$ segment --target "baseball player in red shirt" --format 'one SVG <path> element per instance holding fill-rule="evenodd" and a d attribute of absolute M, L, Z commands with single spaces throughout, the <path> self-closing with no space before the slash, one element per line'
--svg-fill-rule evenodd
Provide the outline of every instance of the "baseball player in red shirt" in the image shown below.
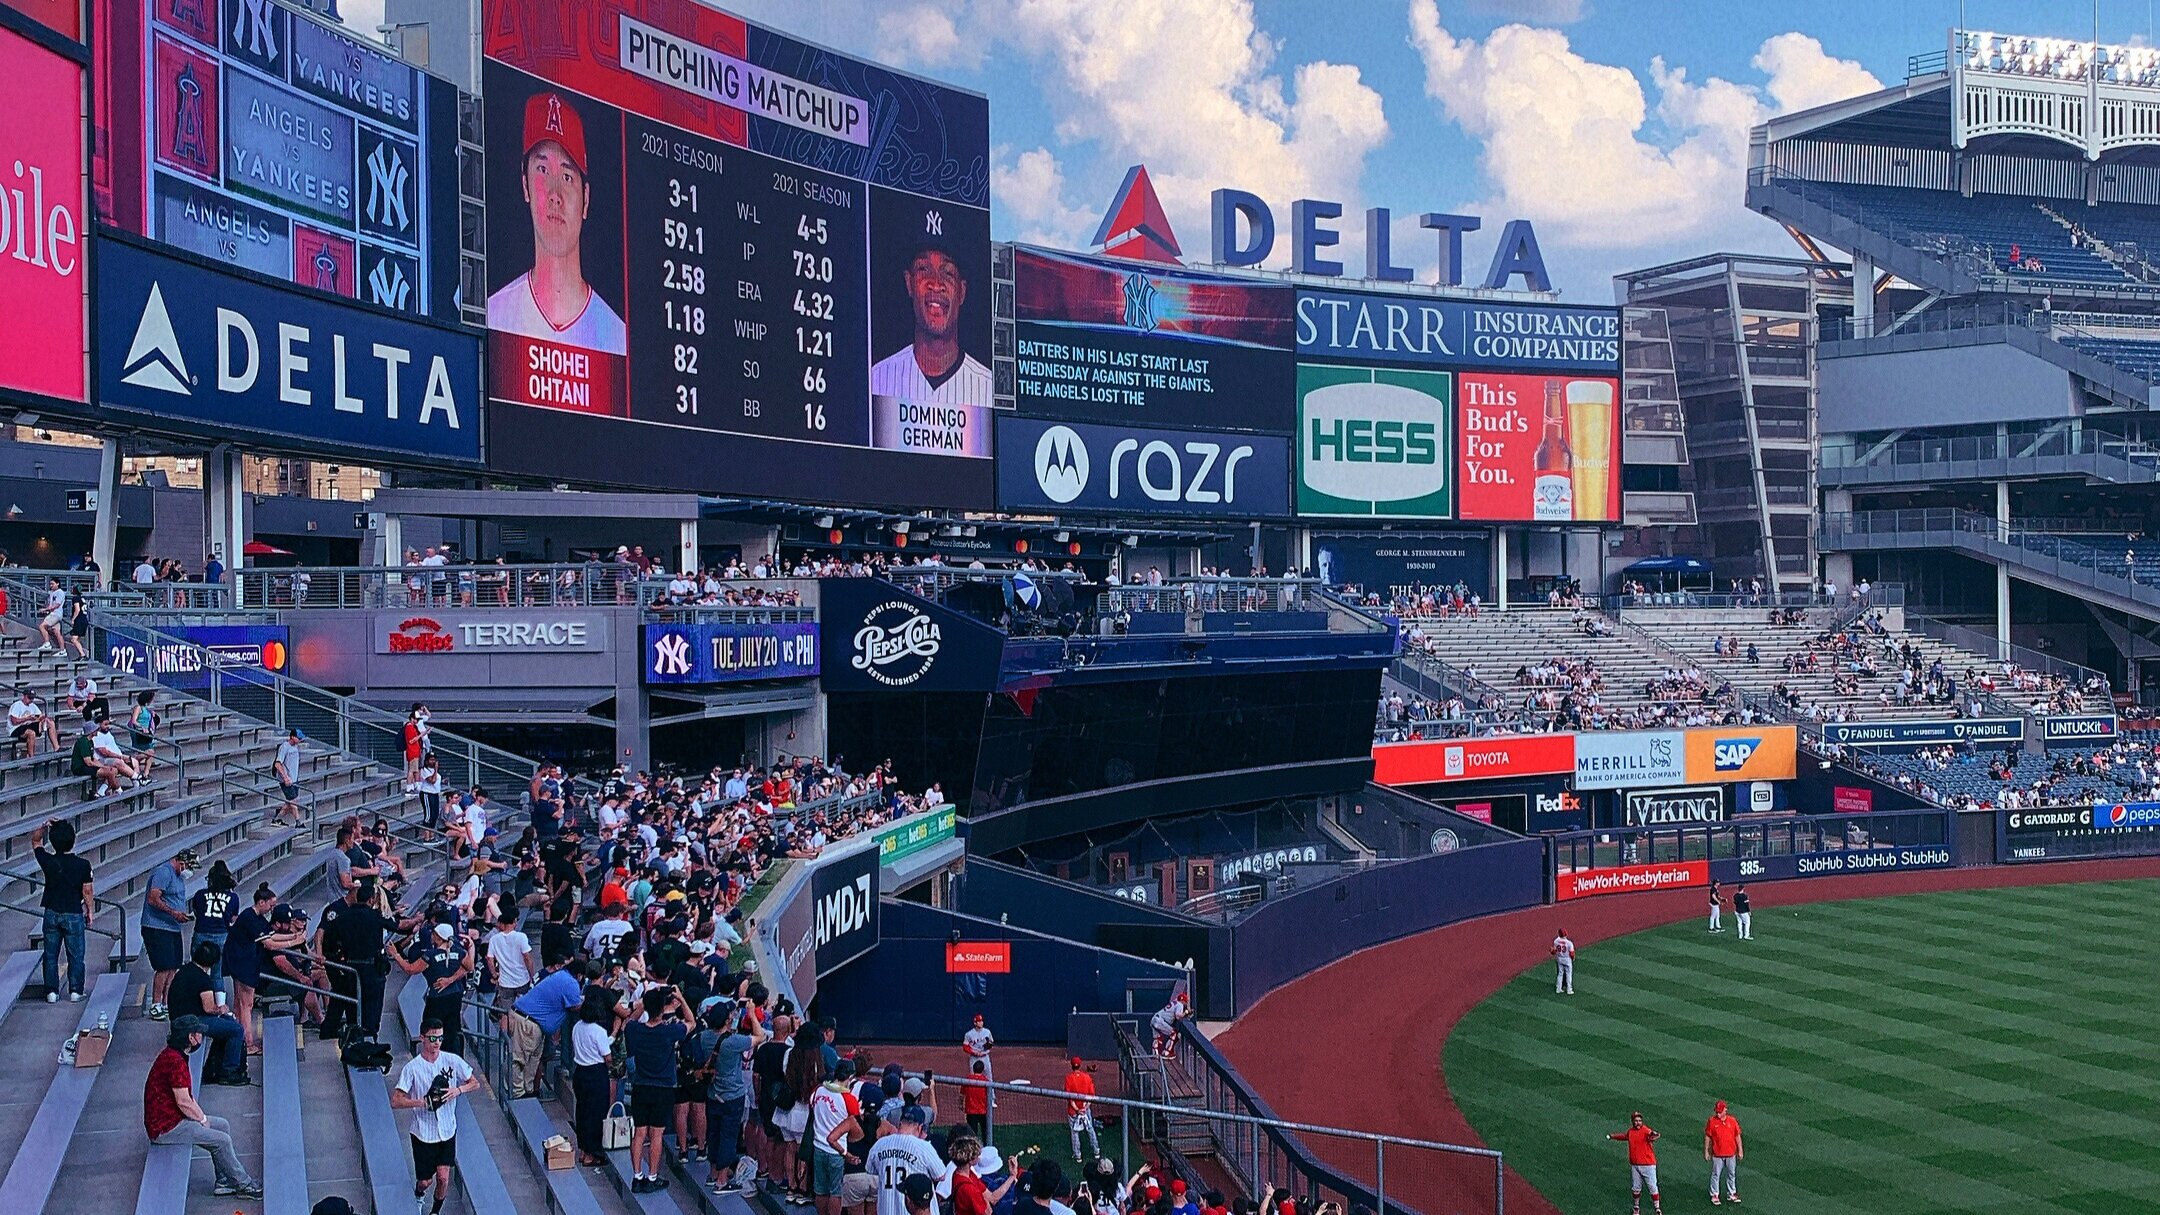
<path fill-rule="evenodd" d="M 1726 1200 L 1737 1205 L 1741 1200 L 1737 1190 L 1737 1164 L 1744 1154 L 1740 1123 L 1728 1113 L 1727 1102 L 1718 1099 L 1705 1129 L 1704 1157 L 1711 1162 L 1710 1201 L 1712 1205 L 1720 1204 L 1719 1183 L 1721 1175 L 1725 1182 Z"/>
<path fill-rule="evenodd" d="M 1624 1131 L 1610 1134 L 1606 1139 L 1627 1142 L 1631 1184 L 1631 1211 L 1639 1215 L 1641 1194 L 1646 1187 L 1650 1191 L 1654 1215 L 1663 1215 L 1657 1179 L 1657 1164 L 1653 1143 L 1661 1137 L 1658 1132 L 1648 1127 L 1639 1111 L 1633 1111 L 1630 1117 L 1630 1127 Z"/>

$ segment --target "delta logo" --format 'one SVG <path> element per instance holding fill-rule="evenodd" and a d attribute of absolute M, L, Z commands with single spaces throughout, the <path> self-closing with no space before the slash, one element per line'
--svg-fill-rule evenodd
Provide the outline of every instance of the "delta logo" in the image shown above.
<path fill-rule="evenodd" d="M 428 617 L 412 617 L 402 621 L 388 637 L 388 652 L 394 654 L 426 654 L 451 652 L 455 647 L 454 637 L 439 621 Z"/>
<path fill-rule="evenodd" d="M 1743 770 L 1762 743 L 1761 737 L 1728 739 L 1717 741 L 1713 747 L 1713 767 L 1716 772 L 1735 772 Z"/>

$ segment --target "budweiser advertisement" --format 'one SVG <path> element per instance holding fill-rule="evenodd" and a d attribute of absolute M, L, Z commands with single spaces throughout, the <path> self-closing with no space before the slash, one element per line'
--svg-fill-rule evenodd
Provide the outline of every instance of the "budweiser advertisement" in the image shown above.
<path fill-rule="evenodd" d="M 10 391 L 80 403 L 86 400 L 86 260 L 83 68 L 6 27 L 0 27 L 0 112 L 8 116 L 0 132 L 0 312 L 8 338 L 7 357 L 0 360 L 0 393 Z"/>
<path fill-rule="evenodd" d="M 1575 734 L 1555 734 L 1530 736 L 1428 741 L 1374 746 L 1375 782 L 1385 785 L 1411 785 L 1505 777 L 1568 774 L 1575 772 Z"/>
<path fill-rule="evenodd" d="M 1618 381 L 1609 378 L 1532 375 L 1489 375 L 1465 373 L 1458 377 L 1458 517 L 1463 520 L 1548 522 L 1611 521 L 1619 519 L 1621 494 L 1615 466 Z"/>
<path fill-rule="evenodd" d="M 1565 901 L 1598 896 L 1707 886 L 1709 881 L 1709 862 L 1704 859 L 1669 863 L 1625 865 L 1557 874 L 1555 878 L 1555 901 Z"/>

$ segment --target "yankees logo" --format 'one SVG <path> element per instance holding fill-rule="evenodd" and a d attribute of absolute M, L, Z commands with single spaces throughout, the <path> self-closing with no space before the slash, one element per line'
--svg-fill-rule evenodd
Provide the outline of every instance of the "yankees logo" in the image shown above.
<path fill-rule="evenodd" d="M 666 676 L 686 676 L 691 670 L 691 648 L 689 638 L 681 634 L 670 633 L 659 637 L 654 644 L 653 670 L 655 674 Z"/>

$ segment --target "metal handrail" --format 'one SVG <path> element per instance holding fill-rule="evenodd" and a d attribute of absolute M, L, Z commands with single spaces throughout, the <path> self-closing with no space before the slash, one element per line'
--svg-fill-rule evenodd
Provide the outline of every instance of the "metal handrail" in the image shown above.
<path fill-rule="evenodd" d="M 200 699 L 278 728 L 302 726 L 297 717 L 326 714 L 335 725 L 337 749 L 374 759 L 379 765 L 394 770 L 396 766 L 355 744 L 374 731 L 382 754 L 402 754 L 402 718 L 394 712 L 274 672 L 244 667 L 226 656 L 146 623 L 107 621 L 100 612 L 92 612 L 92 630 L 148 644 L 176 646 L 191 652 L 199 659 L 199 670 L 187 674 L 201 676 L 205 683 Z M 529 785 L 538 763 L 439 728 L 430 731 L 431 749 L 447 773 L 462 767 L 465 779 L 449 783 L 477 786 L 485 773 L 509 780 L 516 786 Z M 7 615 L 32 626 L 39 612 L 30 587 L 16 579 L 0 574 L 0 587 L 8 591 Z M 599 787 L 581 777 L 572 783 L 579 793 L 597 794 Z"/>
<path fill-rule="evenodd" d="M 501 608 L 627 606 L 639 603 L 639 585 L 650 581 L 635 566 L 613 562 L 568 563 L 397 565 L 371 567 L 253 567 L 232 571 L 236 606 L 243 608 Z"/>

